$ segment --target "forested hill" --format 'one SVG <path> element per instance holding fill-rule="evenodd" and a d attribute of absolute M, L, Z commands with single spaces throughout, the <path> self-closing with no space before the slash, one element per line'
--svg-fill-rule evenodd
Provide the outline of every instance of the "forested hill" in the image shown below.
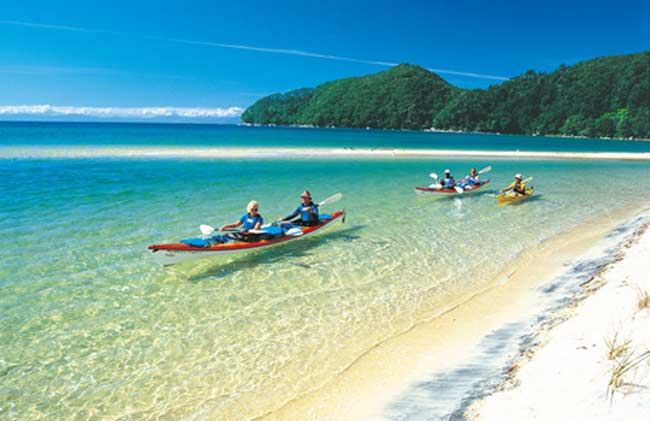
<path fill-rule="evenodd" d="M 573 66 L 562 66 L 550 74 L 531 71 L 485 90 L 481 89 L 468 90 L 454 87 L 435 74 L 418 66 L 403 64 L 373 75 L 336 80 L 317 86 L 264 97 L 247 109 L 241 117 L 244 122 L 253 124 L 310 125 L 321 127 L 340 127 L 408 129 L 429 129 L 493 132 L 516 134 L 546 134 L 577 135 L 591 137 L 650 138 L 650 52 L 598 58 L 578 63 Z"/>

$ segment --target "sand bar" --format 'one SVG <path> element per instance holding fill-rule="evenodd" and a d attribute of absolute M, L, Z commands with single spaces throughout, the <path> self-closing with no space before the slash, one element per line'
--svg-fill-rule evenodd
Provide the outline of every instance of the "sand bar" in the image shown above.
<path fill-rule="evenodd" d="M 0 148 L 0 159 L 27 159 L 72 158 L 86 159 L 91 158 L 157 159 L 178 158 L 215 159 L 269 159 L 290 158 L 303 159 L 310 158 L 333 159 L 388 159 L 460 158 L 479 157 L 501 159 L 566 159 L 650 161 L 650 152 L 563 152 L 541 151 L 517 151 L 463 150 L 368 148 L 260 147 L 168 147 L 128 146 L 122 147 L 80 146 L 4 146 Z"/>

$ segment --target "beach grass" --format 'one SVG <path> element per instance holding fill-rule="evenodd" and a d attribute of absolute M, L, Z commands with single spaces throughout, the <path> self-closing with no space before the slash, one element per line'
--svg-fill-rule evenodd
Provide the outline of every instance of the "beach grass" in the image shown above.
<path fill-rule="evenodd" d="M 638 286 L 634 286 L 635 291 L 637 295 L 637 308 L 639 311 L 645 309 L 650 308 L 650 292 Z"/>
<path fill-rule="evenodd" d="M 611 402 L 616 392 L 621 391 L 626 395 L 632 393 L 639 385 L 629 380 L 629 375 L 631 371 L 646 361 L 650 362 L 650 349 L 640 353 L 630 352 L 631 341 L 624 341 L 617 349 L 620 353 L 613 358 L 615 362 L 612 368 L 607 388 L 607 395 Z M 616 342 L 616 334 L 612 341 Z M 609 355 L 612 355 L 611 350 Z"/>
<path fill-rule="evenodd" d="M 619 332 L 616 332 L 611 339 L 605 339 L 605 343 L 607 350 L 607 356 L 608 360 L 614 360 L 628 353 L 630 345 L 632 341 L 629 339 L 625 339 L 623 340 L 619 339 Z"/>

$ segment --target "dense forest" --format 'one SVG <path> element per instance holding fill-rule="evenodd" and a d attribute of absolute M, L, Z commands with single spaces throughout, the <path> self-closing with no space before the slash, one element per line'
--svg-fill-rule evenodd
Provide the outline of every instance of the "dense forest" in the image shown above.
<path fill-rule="evenodd" d="M 569 66 L 562 66 L 549 74 L 531 71 L 488 89 L 463 89 L 452 86 L 437 75 L 419 66 L 403 64 L 373 75 L 335 80 L 318 86 L 264 97 L 247 109 L 242 116 L 243 121 L 250 124 L 309 125 L 320 127 L 335 127 L 409 129 L 430 129 L 489 132 L 515 134 L 566 135 L 591 137 L 650 138 L 650 51 L 637 54 L 597 58 Z"/>

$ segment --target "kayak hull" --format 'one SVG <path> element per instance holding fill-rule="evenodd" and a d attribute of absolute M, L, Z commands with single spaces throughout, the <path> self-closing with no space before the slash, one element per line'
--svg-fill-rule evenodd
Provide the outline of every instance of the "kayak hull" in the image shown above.
<path fill-rule="evenodd" d="M 299 228 L 303 235 L 286 235 L 282 237 L 252 242 L 236 242 L 221 244 L 216 244 L 206 247 L 196 247 L 181 243 L 174 243 L 150 245 L 148 248 L 154 257 L 164 265 L 171 265 L 183 262 L 217 255 L 239 253 L 255 250 L 263 249 L 281 244 L 307 236 L 332 226 L 335 221 L 339 220 L 344 221 L 345 217 L 345 210 L 331 213 L 332 219 L 321 221 L 320 225 Z"/>
<path fill-rule="evenodd" d="M 462 194 L 458 192 L 454 189 L 436 189 L 428 187 L 414 187 L 415 192 L 419 194 L 430 193 L 437 194 L 441 196 L 450 196 L 459 195 L 457 196 L 468 194 L 475 192 L 479 189 L 488 184 L 489 184 L 490 180 L 485 180 L 480 184 L 473 186 L 469 189 L 465 189 Z"/>
<path fill-rule="evenodd" d="M 511 193 L 497 195 L 497 199 L 500 204 L 505 204 L 519 202 L 527 199 L 534 195 L 534 188 L 530 188 L 526 189 L 526 195 Z"/>

